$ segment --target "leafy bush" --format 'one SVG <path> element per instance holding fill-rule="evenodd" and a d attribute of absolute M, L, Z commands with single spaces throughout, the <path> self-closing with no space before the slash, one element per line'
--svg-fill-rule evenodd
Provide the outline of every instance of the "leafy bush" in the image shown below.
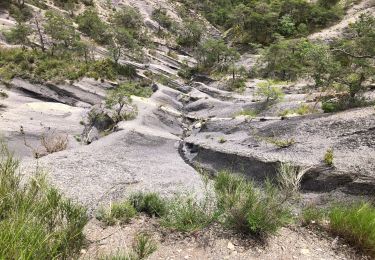
<path fill-rule="evenodd" d="M 302 34 L 307 34 L 331 24 L 339 19 L 343 13 L 343 8 L 336 6 L 334 1 L 320 1 L 319 3 L 303 0 L 288 0 L 280 1 L 276 0 L 266 1 L 259 0 L 247 1 L 228 1 L 216 0 L 199 2 L 190 0 L 181 0 L 189 7 L 195 7 L 198 11 L 202 12 L 211 23 L 225 30 L 231 29 L 230 32 L 235 41 L 246 44 L 253 43 L 270 44 L 281 35 L 285 37 L 294 37 Z"/>
<path fill-rule="evenodd" d="M 334 233 L 339 235 L 358 247 L 365 252 L 371 254 L 369 255 L 375 257 L 375 207 L 368 203 L 359 203 L 351 205 L 344 205 L 334 206 L 329 212 L 328 216 L 330 223 L 330 228 Z"/>
<path fill-rule="evenodd" d="M 76 21 L 78 25 L 78 29 L 82 32 L 86 34 L 93 39 L 99 43 L 103 44 L 107 44 L 109 41 L 110 37 L 108 33 L 108 27 L 102 20 L 99 16 L 97 12 L 94 8 L 87 8 L 83 13 L 78 16 L 77 15 Z"/>
<path fill-rule="evenodd" d="M 97 219 L 103 222 L 107 225 L 123 224 L 127 223 L 137 214 L 136 210 L 129 201 L 123 201 L 121 202 L 117 202 L 113 203 L 108 207 L 101 207 L 98 211 L 97 215 Z"/>
<path fill-rule="evenodd" d="M 185 19 L 181 29 L 179 30 L 177 39 L 176 40 L 179 45 L 186 47 L 194 47 L 198 46 L 198 45 L 201 40 L 203 32 L 203 28 L 200 23 L 197 22 L 191 19 L 187 19 L 186 21 Z"/>
<path fill-rule="evenodd" d="M 134 194 L 130 196 L 129 201 L 138 212 L 142 212 L 148 214 L 146 215 L 160 217 L 165 215 L 167 207 L 167 202 L 163 199 L 156 193 L 143 193 L 139 192 Z"/>
<path fill-rule="evenodd" d="M 215 218 L 215 214 L 209 206 L 208 201 L 197 201 L 196 199 L 189 197 L 178 197 L 173 199 L 168 202 L 167 211 L 165 215 L 161 218 L 161 224 L 166 227 L 171 229 L 183 232 L 193 232 L 204 228 L 213 222 Z"/>
<path fill-rule="evenodd" d="M 1 143 L 0 153 L 0 258 L 5 259 L 35 259 L 74 258 L 79 252 L 83 244 L 84 237 L 82 232 L 84 227 L 88 220 L 85 209 L 64 198 L 56 189 L 49 187 L 41 173 L 37 173 L 34 177 L 27 181 L 22 179 L 18 167 L 19 163 L 7 149 L 4 144 Z"/>
<path fill-rule="evenodd" d="M 264 82 L 258 83 L 258 87 L 256 91 L 256 95 L 260 96 L 265 98 L 267 103 L 271 101 L 278 101 L 283 99 L 284 95 L 280 87 L 276 86 L 272 86 L 272 82 L 271 81 L 268 81 Z"/>
<path fill-rule="evenodd" d="M 217 198 L 218 207 L 223 214 L 224 223 L 233 228 L 241 232 L 249 233 L 262 236 L 275 233 L 282 226 L 290 222 L 291 218 L 290 212 L 284 205 L 282 201 L 278 190 L 268 181 L 265 183 L 264 192 L 256 188 L 253 182 L 245 180 L 243 177 L 237 176 L 228 172 L 221 171 L 215 180 L 215 187 Z"/>
<path fill-rule="evenodd" d="M 98 79 L 100 78 L 105 79 L 114 80 L 120 76 L 129 77 L 129 78 L 134 77 L 135 73 L 134 67 L 126 65 L 118 65 L 109 60 L 100 60 L 96 61 L 88 60 L 87 61 L 81 60 L 73 53 L 66 53 L 59 56 L 52 56 L 47 53 L 39 51 L 24 50 L 16 48 L 0 48 L 0 77 L 6 80 L 10 80 L 15 77 L 19 77 L 39 81 L 47 81 L 51 80 L 59 82 L 66 79 L 75 80 L 85 76 L 92 77 Z"/>
<path fill-rule="evenodd" d="M 171 28 L 173 25 L 173 21 L 169 15 L 168 16 L 167 10 L 160 7 L 152 11 L 152 18 L 159 23 L 159 25 L 167 29 L 171 29 Z"/>

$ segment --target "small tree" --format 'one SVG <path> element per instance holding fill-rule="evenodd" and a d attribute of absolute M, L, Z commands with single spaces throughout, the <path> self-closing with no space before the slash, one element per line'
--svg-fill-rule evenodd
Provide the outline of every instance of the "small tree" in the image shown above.
<path fill-rule="evenodd" d="M 119 60 L 124 54 L 125 50 L 131 50 L 135 49 L 137 45 L 136 41 L 131 33 L 127 29 L 121 28 L 115 28 L 112 32 L 112 37 L 111 42 L 109 48 L 111 56 L 113 60 L 117 65 L 119 61 Z"/>
<path fill-rule="evenodd" d="M 115 122 L 116 123 L 120 122 L 128 117 L 128 113 L 124 112 L 123 110 L 125 106 L 131 105 L 132 102 L 131 95 L 129 92 L 129 88 L 131 88 L 133 84 L 134 83 L 124 83 L 119 86 L 113 90 L 109 91 L 109 92 L 106 98 L 106 106 L 111 109 L 114 109 L 115 111 L 113 118 Z"/>
<path fill-rule="evenodd" d="M 218 67 L 221 69 L 228 67 L 228 65 L 232 64 L 234 60 L 238 59 L 239 55 L 237 51 L 233 48 L 227 46 L 223 40 L 209 39 L 201 45 L 199 49 L 198 48 L 199 62 L 205 67 Z"/>
<path fill-rule="evenodd" d="M 258 88 L 256 92 L 256 95 L 263 97 L 267 100 L 264 101 L 267 103 L 271 101 L 277 101 L 282 99 L 284 95 L 280 87 L 274 86 L 272 85 L 272 81 L 267 80 L 266 82 L 262 82 L 258 84 Z"/>
<path fill-rule="evenodd" d="M 188 20 L 185 20 L 178 34 L 177 43 L 182 46 L 189 47 L 196 47 L 199 43 L 201 39 L 203 33 L 203 29 L 201 25 L 197 22 L 196 22 L 191 19 L 186 19 Z"/>
<path fill-rule="evenodd" d="M 75 31 L 75 29 L 72 20 L 59 14 L 58 12 L 47 11 L 45 15 L 47 19 L 45 26 L 45 32 L 52 38 L 54 47 L 62 44 L 66 48 L 73 46 L 76 41 L 79 40 L 79 35 Z"/>
<path fill-rule="evenodd" d="M 28 37 L 32 32 L 31 28 L 24 23 L 20 21 L 18 21 L 16 27 L 13 28 L 9 31 L 3 34 L 5 35 L 7 41 L 13 44 L 20 44 L 24 48 L 30 44 Z"/>
<path fill-rule="evenodd" d="M 100 18 L 97 12 L 94 8 L 87 8 L 83 13 L 78 16 L 77 15 L 76 21 L 78 25 L 78 30 L 86 34 L 97 42 L 102 44 L 106 44 L 108 43 L 110 38 L 108 32 L 107 34 L 108 28 L 108 27 Z"/>

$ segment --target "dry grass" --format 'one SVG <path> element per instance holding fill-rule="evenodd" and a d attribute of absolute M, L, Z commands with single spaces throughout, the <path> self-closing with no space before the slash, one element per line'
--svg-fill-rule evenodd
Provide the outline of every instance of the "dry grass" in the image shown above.
<path fill-rule="evenodd" d="M 56 134 L 55 131 L 51 131 L 53 132 L 48 132 L 43 134 L 41 137 L 41 142 L 42 146 L 43 146 L 48 154 L 49 154 L 61 151 L 66 150 L 69 142 L 68 139 L 68 135 L 66 134 Z"/>

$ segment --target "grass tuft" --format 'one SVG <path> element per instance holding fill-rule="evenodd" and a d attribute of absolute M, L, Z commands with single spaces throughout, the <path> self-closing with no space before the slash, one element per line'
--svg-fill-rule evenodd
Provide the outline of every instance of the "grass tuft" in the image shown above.
<path fill-rule="evenodd" d="M 333 233 L 341 236 L 348 241 L 370 255 L 370 256 L 375 257 L 375 207 L 367 203 L 361 203 L 359 204 L 353 204 L 349 206 L 345 205 L 334 206 L 330 211 L 328 215 L 330 223 L 330 227 Z"/>
<path fill-rule="evenodd" d="M 64 198 L 56 189 L 49 186 L 40 172 L 28 181 L 22 180 L 18 168 L 19 164 L 3 143 L 0 146 L 0 231 L 0 259 L 52 259 L 59 258 L 63 259 L 74 258 L 78 253 L 83 244 L 84 237 L 82 232 L 84 227 L 88 220 L 85 209 Z"/>
<path fill-rule="evenodd" d="M 137 192 L 139 193 L 132 194 L 129 199 L 130 202 L 137 211 L 138 212 L 146 213 L 148 216 L 153 217 L 153 216 L 158 217 L 164 216 L 166 212 L 167 208 L 167 202 L 163 199 L 156 193 L 147 193 Z"/>
<path fill-rule="evenodd" d="M 258 235 L 263 237 L 268 234 L 273 234 L 282 226 L 290 222 L 291 218 L 290 211 L 286 208 L 281 200 L 279 192 L 268 180 L 263 191 L 257 188 L 254 183 L 246 180 L 242 177 L 230 173 L 225 171 L 220 172 L 215 181 L 215 187 L 217 198 L 218 207 L 222 214 L 224 223 L 233 228 L 241 232 L 250 233 L 254 235 Z"/>
<path fill-rule="evenodd" d="M 97 214 L 97 219 L 110 226 L 112 225 L 129 223 L 132 218 L 136 216 L 136 210 L 130 202 L 126 201 L 121 201 L 123 202 L 119 202 L 111 203 L 109 207 L 103 207 L 99 208 L 99 210 Z"/>
<path fill-rule="evenodd" d="M 208 207 L 208 203 L 205 201 L 199 201 L 193 198 L 180 196 L 169 201 L 168 204 L 167 214 L 161 218 L 161 224 L 166 227 L 177 231 L 184 232 L 192 232 L 203 229 L 214 221 L 215 217 L 215 213 L 212 209 Z"/>

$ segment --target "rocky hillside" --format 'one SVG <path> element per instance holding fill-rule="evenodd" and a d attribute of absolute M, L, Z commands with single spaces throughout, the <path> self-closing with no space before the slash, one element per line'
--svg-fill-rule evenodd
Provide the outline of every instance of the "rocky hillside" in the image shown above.
<path fill-rule="evenodd" d="M 351 1 L 247 1 L 205 1 L 103 0 L 7 0 L 0 4 L 0 129 L 4 140 L 19 159 L 22 176 L 27 180 L 42 168 L 50 184 L 66 197 L 87 209 L 88 222 L 83 231 L 85 242 L 71 257 L 85 259 L 239 259 L 372 259 L 374 242 L 375 228 L 369 214 L 367 239 L 358 241 L 347 233 L 334 232 L 333 220 L 322 220 L 321 226 L 316 219 L 304 220 L 306 208 L 328 209 L 339 203 L 367 203 L 373 210 L 375 195 L 375 48 L 375 0 Z M 290 221 L 268 224 L 276 226 L 274 232 L 251 226 L 251 213 L 246 212 L 245 225 L 241 227 L 240 210 L 234 206 L 228 210 L 220 201 L 219 177 L 223 171 L 252 180 L 260 195 L 259 205 L 268 205 L 268 181 L 277 191 L 277 204 L 290 212 Z M 154 193 L 168 201 L 178 197 L 192 197 L 195 202 L 188 202 L 190 215 L 184 223 L 193 223 L 193 212 L 217 212 L 206 224 L 204 215 L 195 218 L 199 225 L 189 230 L 167 225 L 176 211 L 183 212 L 185 208 L 167 211 L 166 215 L 140 213 L 136 218 L 107 227 L 108 222 L 97 212 L 137 193 Z M 148 254 L 138 253 L 133 240 L 146 232 L 158 245 Z M 222 223 L 232 214 L 236 216 L 237 229 Z M 15 253 L 0 249 L 0 256 L 17 258 Z M 289 176 L 286 182 L 279 181 L 284 168 Z M 266 206 L 262 214 L 269 215 L 275 207 Z M 137 256 L 129 255 L 132 244 Z M 236 199 L 224 197 L 225 204 Z M 0 226 L 3 220 L 0 206 Z"/>

